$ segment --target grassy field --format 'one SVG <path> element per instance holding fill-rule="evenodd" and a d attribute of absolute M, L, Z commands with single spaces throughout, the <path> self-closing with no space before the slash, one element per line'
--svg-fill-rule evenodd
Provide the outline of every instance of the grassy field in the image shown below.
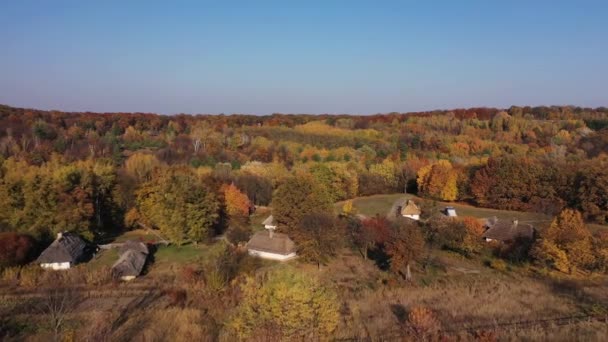
<path fill-rule="evenodd" d="M 372 195 L 374 196 L 359 197 L 353 200 L 353 206 L 357 211 L 357 213 L 370 217 L 378 214 L 383 216 L 388 214 L 391 208 L 397 200 L 404 199 L 411 199 L 420 204 L 426 201 L 435 205 L 438 212 L 446 206 L 451 206 L 455 208 L 459 216 L 469 216 L 482 219 L 496 216 L 497 218 L 508 220 L 516 219 L 522 222 L 529 223 L 541 228 L 547 226 L 551 221 L 553 217 L 540 213 L 512 211 L 477 207 L 467 204 L 436 201 L 434 202 L 426 200 L 410 194 L 400 194 Z M 606 226 L 595 224 L 588 224 L 589 229 L 593 232 L 599 229 L 608 229 Z M 340 211 L 345 202 L 337 202 L 336 209 Z"/>
<path fill-rule="evenodd" d="M 564 282 L 554 279 L 542 279 L 530 276 L 523 272 L 506 272 L 494 270 L 486 266 L 478 259 L 468 259 L 450 252 L 433 250 L 431 256 L 433 267 L 416 267 L 414 274 L 414 283 L 410 285 L 396 285 L 385 284 L 390 278 L 376 267 L 371 260 L 364 260 L 356 253 L 345 250 L 327 265 L 319 270 L 314 267 L 300 265 L 303 271 L 315 274 L 337 289 L 343 304 L 343 314 L 335 338 L 356 340 L 366 336 L 373 336 L 380 340 L 390 340 L 397 337 L 410 307 L 419 306 L 430 307 L 437 316 L 444 331 L 451 331 L 450 335 L 457 336 L 471 329 L 499 329 L 504 323 L 506 336 L 526 336 L 526 331 L 537 340 L 560 336 L 553 333 L 553 327 L 544 323 L 534 324 L 542 321 L 589 314 L 595 312 L 608 313 L 608 303 L 605 295 L 600 294 L 608 288 L 604 280 L 573 281 Z M 601 331 L 602 324 L 593 324 L 584 332 L 592 341 L 608 331 Z M 574 322 L 567 327 L 563 327 L 561 332 L 570 338 L 576 336 L 579 328 Z M 508 332 L 506 330 L 512 322 L 531 322 L 531 331 L 516 327 Z M 471 338 L 464 336 L 464 341 Z"/>
<path fill-rule="evenodd" d="M 93 257 L 93 259 L 86 264 L 86 267 L 91 270 L 96 270 L 100 269 L 104 267 L 110 267 L 117 261 L 119 256 L 117 251 L 114 249 L 107 250 L 101 250 L 97 255 Z"/>
<path fill-rule="evenodd" d="M 397 200 L 401 198 L 411 198 L 413 195 L 405 194 L 388 194 L 386 195 L 375 195 L 363 197 L 359 197 L 353 200 L 353 206 L 358 214 L 361 214 L 370 217 L 374 216 L 378 214 L 382 216 L 386 215 L 395 202 Z M 339 212 L 342 208 L 344 202 L 338 202 L 335 207 Z"/>

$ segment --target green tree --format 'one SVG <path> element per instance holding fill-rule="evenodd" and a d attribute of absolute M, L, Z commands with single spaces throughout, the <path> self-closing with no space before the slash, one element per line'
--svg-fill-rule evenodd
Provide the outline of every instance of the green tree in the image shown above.
<path fill-rule="evenodd" d="M 274 193 L 272 202 L 273 214 L 279 225 L 279 229 L 289 232 L 297 228 L 303 217 L 308 214 L 333 211 L 333 203 L 325 188 L 324 188 L 312 178 L 303 176 L 305 177 L 292 177 L 285 181 Z"/>
<path fill-rule="evenodd" d="M 204 186 L 189 168 L 183 167 L 172 167 L 161 173 L 156 173 L 149 182 L 144 183 L 137 193 L 137 203 L 141 214 L 173 242 L 180 245 L 188 241 L 200 242 L 207 238 L 213 225 L 218 218 L 219 205 L 215 195 Z"/>
<path fill-rule="evenodd" d="M 313 213 L 305 215 L 296 229 L 291 232 L 291 236 L 298 247 L 298 253 L 302 260 L 315 263 L 319 266 L 327 262 L 331 257 L 335 256 L 343 240 L 345 230 L 343 225 L 337 218 L 330 214 L 321 212 L 322 213 Z"/>

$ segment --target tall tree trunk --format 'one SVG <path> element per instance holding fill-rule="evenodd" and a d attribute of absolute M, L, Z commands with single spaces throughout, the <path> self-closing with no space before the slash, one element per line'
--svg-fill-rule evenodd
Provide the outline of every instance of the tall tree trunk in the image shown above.
<path fill-rule="evenodd" d="M 406 272 L 405 277 L 407 282 L 411 282 L 411 274 L 410 265 L 411 264 L 407 263 L 406 268 Z"/>

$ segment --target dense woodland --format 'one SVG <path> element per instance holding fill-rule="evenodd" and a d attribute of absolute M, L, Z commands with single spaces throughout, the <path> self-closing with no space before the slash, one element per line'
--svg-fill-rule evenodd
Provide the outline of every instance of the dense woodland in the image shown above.
<path fill-rule="evenodd" d="M 142 212 L 151 204 L 144 193 L 148 191 L 175 191 L 185 197 L 174 200 L 188 201 L 187 196 L 217 197 L 221 184 L 233 184 L 256 205 L 270 205 L 273 191 L 292 175 L 307 174 L 326 189 L 332 202 L 365 195 L 406 191 L 430 198 L 451 201 L 468 201 L 479 206 L 555 214 L 567 207 L 579 210 L 588 222 L 608 223 L 608 179 L 606 152 L 608 148 L 608 108 L 589 109 L 570 107 L 512 107 L 506 111 L 486 108 L 418 113 L 363 116 L 331 115 L 290 115 L 276 114 L 268 116 L 234 115 L 181 115 L 167 116 L 137 113 L 70 113 L 24 109 L 1 106 L 0 110 L 1 210 L 0 223 L 4 231 L 19 231 L 43 238 L 60 230 L 77 230 L 92 238 L 125 228 L 125 215 L 135 210 Z M 187 229 L 200 241 L 212 225 L 220 221 L 212 214 L 201 227 Z M 167 181 L 177 177 L 179 182 Z"/>
<path fill-rule="evenodd" d="M 410 193 L 429 200 L 422 205 L 432 207 L 433 201 L 462 202 L 481 207 L 543 213 L 556 218 L 534 241 L 520 241 L 496 247 L 492 252 L 499 258 L 492 268 L 505 269 L 504 260 L 515 265 L 532 261 L 536 266 L 568 274 L 580 272 L 605 272 L 608 265 L 608 235 L 604 230 L 592 235 L 585 223 L 608 224 L 608 108 L 546 107 L 476 108 L 414 113 L 395 113 L 366 116 L 338 115 L 161 115 L 141 113 L 67 113 L 0 106 L 0 268 L 25 263 L 61 231 L 73 231 L 95 242 L 111 241 L 113 237 L 134 229 L 154 229 L 174 245 L 210 244 L 213 238 L 225 234 L 234 245 L 248 240 L 251 234 L 250 215 L 258 208 L 271 207 L 281 231 L 289 234 L 297 244 L 301 261 L 320 267 L 330 262 L 344 246 L 359 251 L 365 259 L 370 258 L 399 281 L 411 281 L 411 268 L 420 261 L 430 245 L 469 257 L 483 253 L 481 222 L 471 218 L 448 220 L 427 214 L 421 222 L 357 216 L 349 199 L 375 194 Z M 339 303 L 335 293 L 296 272 L 272 271 L 266 278 L 251 277 L 240 284 L 242 304 L 225 323 L 233 337 L 267 336 L 256 330 L 258 326 L 283 336 L 322 336 L 336 329 Z M 315 309 L 304 307 L 294 317 L 283 317 L 272 310 L 264 317 L 252 317 L 268 302 L 287 300 L 274 297 L 273 287 L 296 289 L 285 296 L 310 298 Z M 413 333 L 419 333 L 414 323 L 421 319 L 423 328 L 436 323 L 425 307 L 410 311 Z M 235 279 L 240 265 L 227 271 L 226 279 Z M 345 201 L 343 208 L 336 213 L 335 202 Z M 300 314 L 310 315 L 310 326 L 306 325 Z M 230 254 L 230 263 L 240 263 Z"/>

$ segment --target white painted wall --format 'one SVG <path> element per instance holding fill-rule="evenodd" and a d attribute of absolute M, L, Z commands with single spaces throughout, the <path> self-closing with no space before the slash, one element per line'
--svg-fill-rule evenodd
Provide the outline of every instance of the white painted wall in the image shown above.
<path fill-rule="evenodd" d="M 403 217 L 409 218 L 415 220 L 419 220 L 420 218 L 420 216 L 418 215 L 403 215 Z"/>
<path fill-rule="evenodd" d="M 285 261 L 293 258 L 297 255 L 295 252 L 286 255 L 280 254 L 272 253 L 261 251 L 250 249 L 248 249 L 248 253 L 249 255 L 258 257 L 271 260 Z"/>
<path fill-rule="evenodd" d="M 268 230 L 272 229 L 273 230 L 277 228 L 277 226 L 275 225 L 265 225 L 265 229 L 270 229 Z"/>
<path fill-rule="evenodd" d="M 42 268 L 57 270 L 62 270 L 69 269 L 71 265 L 70 266 L 70 262 L 65 262 L 61 263 L 42 263 L 40 264 Z"/>

